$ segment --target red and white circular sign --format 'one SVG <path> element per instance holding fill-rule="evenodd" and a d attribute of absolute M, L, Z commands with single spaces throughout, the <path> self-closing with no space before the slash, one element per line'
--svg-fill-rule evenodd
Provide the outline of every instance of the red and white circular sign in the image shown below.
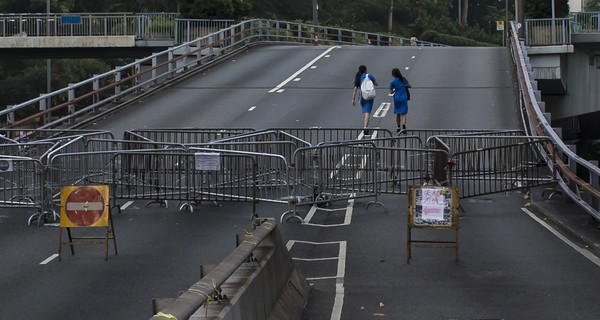
<path fill-rule="evenodd" d="M 72 190 L 65 200 L 65 215 L 73 225 L 85 227 L 88 226 L 92 226 L 98 222 L 102 218 L 105 208 L 105 200 L 100 191 L 95 188 L 83 186 L 85 187 L 78 187 Z"/>

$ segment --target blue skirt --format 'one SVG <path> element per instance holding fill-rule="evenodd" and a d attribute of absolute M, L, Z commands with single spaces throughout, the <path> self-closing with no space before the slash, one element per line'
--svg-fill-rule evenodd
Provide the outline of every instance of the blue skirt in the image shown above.
<path fill-rule="evenodd" d="M 394 100 L 394 114 L 404 115 L 407 114 L 408 110 L 408 105 L 406 100 L 399 100 L 401 101 Z"/>
<path fill-rule="evenodd" d="M 363 113 L 371 113 L 372 111 L 373 106 L 374 102 L 374 99 L 368 100 L 366 100 L 361 97 L 360 103 L 361 103 Z"/>

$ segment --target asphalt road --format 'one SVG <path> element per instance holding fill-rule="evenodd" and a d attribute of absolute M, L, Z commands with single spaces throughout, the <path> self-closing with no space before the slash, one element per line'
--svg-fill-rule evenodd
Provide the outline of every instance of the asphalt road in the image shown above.
<path fill-rule="evenodd" d="M 414 248 L 411 263 L 406 263 L 407 196 L 381 196 L 388 212 L 373 206 L 366 210 L 364 202 L 337 202 L 326 208 L 302 208 L 306 223 L 283 223 L 280 229 L 294 259 L 313 287 L 304 319 L 598 319 L 600 307 L 596 302 L 600 286 L 600 271 L 597 258 L 584 256 L 529 215 L 528 199 L 519 191 L 461 200 L 464 211 L 460 224 L 459 262 L 455 265 L 453 249 Z M 519 129 L 519 120 L 509 54 L 504 48 L 335 47 L 315 46 L 257 46 L 139 101 L 92 127 L 111 131 L 119 138 L 128 129 L 188 127 L 203 128 L 337 127 L 358 128 L 363 125 L 359 106 L 351 107 L 352 83 L 359 64 L 365 64 L 380 84 L 374 108 L 388 101 L 387 90 L 392 68 L 399 67 L 412 85 L 408 128 Z M 104 262 L 102 248 L 97 246 L 77 247 L 76 255 L 65 254 L 61 262 L 52 258 L 58 247 L 58 228 L 25 226 L 28 214 L 22 210 L 0 209 L 0 243 L 2 247 L 0 294 L 3 307 L 0 319 L 149 319 L 152 297 L 175 297 L 200 277 L 199 265 L 215 264 L 234 248 L 234 235 L 250 228 L 250 205 L 242 203 L 203 204 L 193 213 L 177 211 L 175 203 L 166 208 L 134 202 L 114 219 L 120 253 Z M 259 216 L 276 218 L 287 209 L 281 205 L 260 203 Z M 393 114 L 373 119 L 371 125 L 396 131 Z M 449 236 L 445 231 L 424 230 L 417 235 L 433 240 Z"/>

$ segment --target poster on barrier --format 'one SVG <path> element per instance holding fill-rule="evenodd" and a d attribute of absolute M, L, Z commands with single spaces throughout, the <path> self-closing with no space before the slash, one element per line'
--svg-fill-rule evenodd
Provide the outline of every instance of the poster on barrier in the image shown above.
<path fill-rule="evenodd" d="M 414 227 L 453 228 L 457 221 L 458 211 L 458 193 L 456 187 L 428 186 L 411 186 L 409 189 L 409 224 Z"/>
<path fill-rule="evenodd" d="M 0 159 L 0 172 L 12 172 L 13 170 L 13 163 L 12 159 Z"/>
<path fill-rule="evenodd" d="M 220 153 L 212 152 L 199 152 L 194 154 L 195 156 L 195 169 L 205 171 L 219 171 L 221 167 Z"/>

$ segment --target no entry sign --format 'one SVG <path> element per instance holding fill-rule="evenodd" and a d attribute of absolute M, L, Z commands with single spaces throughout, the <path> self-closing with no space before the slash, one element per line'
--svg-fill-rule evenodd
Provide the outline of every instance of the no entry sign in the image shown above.
<path fill-rule="evenodd" d="M 64 186 L 61 190 L 61 212 L 60 227 L 104 227 L 108 226 L 108 186 Z"/>

